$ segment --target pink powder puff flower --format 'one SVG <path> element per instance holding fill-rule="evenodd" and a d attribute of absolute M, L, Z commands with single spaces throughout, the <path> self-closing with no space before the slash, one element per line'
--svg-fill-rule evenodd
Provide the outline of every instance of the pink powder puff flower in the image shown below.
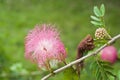
<path fill-rule="evenodd" d="M 34 29 L 29 32 L 25 39 L 25 56 L 26 58 L 31 60 L 32 61 L 36 62 L 41 69 L 45 70 L 49 70 L 53 67 L 57 65 L 58 62 L 64 62 L 67 55 L 66 54 L 65 48 L 63 43 L 61 42 L 59 34 L 57 30 L 52 25 L 48 25 L 45 24 L 41 25 L 36 25 Z"/>

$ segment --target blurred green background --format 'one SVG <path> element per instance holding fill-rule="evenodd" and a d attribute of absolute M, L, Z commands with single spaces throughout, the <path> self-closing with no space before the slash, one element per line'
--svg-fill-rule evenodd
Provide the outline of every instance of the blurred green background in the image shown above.
<path fill-rule="evenodd" d="M 43 76 L 47 74 L 48 72 L 39 71 L 37 65 L 30 62 L 24 58 L 24 39 L 29 30 L 31 30 L 37 24 L 41 24 L 46 23 L 55 24 L 58 29 L 60 30 L 61 34 L 61 38 L 62 40 L 65 44 L 65 46 L 68 50 L 68 57 L 67 62 L 72 61 L 75 59 L 77 46 L 81 39 L 85 37 L 88 34 L 92 34 L 90 35 L 94 36 L 94 32 L 96 28 L 90 22 L 90 17 L 93 13 L 93 6 L 98 5 L 96 6 L 100 6 L 102 2 L 103 3 L 105 4 L 106 10 L 105 19 L 107 27 L 110 31 L 112 36 L 114 36 L 120 33 L 120 18 L 119 20 L 120 14 L 120 0 L 0 0 L 0 80 L 40 80 Z M 94 74 L 91 74 L 91 72 L 89 69 L 89 63 L 90 65 L 89 61 L 86 68 L 81 75 L 81 80 L 91 80 L 95 80 Z M 49 80 L 65 80 L 63 77 L 64 73 L 62 72 L 55 76 L 50 78 Z M 118 63 L 114 65 L 116 69 L 114 70 L 115 74 L 119 75 L 120 77 L 120 63 Z M 119 51 L 120 54 L 120 42 L 117 42 L 115 45 Z"/>

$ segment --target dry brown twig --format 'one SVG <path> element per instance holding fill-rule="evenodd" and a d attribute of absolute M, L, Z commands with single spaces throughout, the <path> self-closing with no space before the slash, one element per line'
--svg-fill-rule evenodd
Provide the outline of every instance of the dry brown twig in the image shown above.
<path fill-rule="evenodd" d="M 99 52 L 105 47 L 109 44 L 111 44 L 116 41 L 116 40 L 120 38 L 120 34 L 118 34 L 118 35 L 114 37 L 105 44 L 99 48 L 94 52 L 90 53 L 85 56 L 81 57 L 81 58 L 71 62 L 68 64 L 54 71 L 52 72 L 54 73 L 50 73 L 42 78 L 41 80 L 46 80 L 50 77 L 58 73 L 63 71 L 64 70 L 72 66 L 73 65 L 74 65 L 81 62 L 82 61 L 87 58 L 91 56 L 95 56 L 94 55 L 98 54 L 98 52 Z"/>

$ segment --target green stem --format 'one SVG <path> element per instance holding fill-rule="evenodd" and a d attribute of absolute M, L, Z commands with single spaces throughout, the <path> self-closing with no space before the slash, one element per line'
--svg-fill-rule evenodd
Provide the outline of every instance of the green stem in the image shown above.
<path fill-rule="evenodd" d="M 103 25 L 102 27 L 106 28 L 105 27 L 105 25 L 104 16 L 103 16 L 100 18 Z"/>
<path fill-rule="evenodd" d="M 107 36 L 109 39 L 113 39 L 112 38 L 107 32 Z"/>
<path fill-rule="evenodd" d="M 66 61 L 64 59 L 63 63 L 66 65 L 67 65 Z"/>

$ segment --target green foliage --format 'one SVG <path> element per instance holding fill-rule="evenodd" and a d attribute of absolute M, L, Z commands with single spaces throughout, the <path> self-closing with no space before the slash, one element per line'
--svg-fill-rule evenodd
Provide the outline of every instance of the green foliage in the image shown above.
<path fill-rule="evenodd" d="M 95 39 L 94 42 L 94 44 L 96 47 L 97 48 L 103 45 L 109 41 L 106 39 Z"/>
<path fill-rule="evenodd" d="M 95 71 L 96 80 L 111 80 L 110 76 L 111 76 L 115 79 L 116 79 L 116 75 L 113 74 L 113 68 L 110 63 L 102 61 L 96 59 L 94 63 L 93 62 L 91 69 L 92 67 Z"/>
<path fill-rule="evenodd" d="M 105 13 L 105 8 L 103 3 L 100 7 L 100 10 L 96 5 L 93 10 L 94 14 L 98 17 L 103 17 Z"/>
<path fill-rule="evenodd" d="M 93 20 L 98 21 L 102 21 L 100 19 L 95 16 L 90 16 Z"/>
<path fill-rule="evenodd" d="M 96 6 L 95 5 L 93 11 L 95 15 L 96 16 L 90 16 L 92 20 L 91 22 L 94 26 L 101 27 L 105 27 L 104 16 L 105 12 L 105 8 L 103 3 L 100 7 L 100 9 Z"/>
<path fill-rule="evenodd" d="M 102 26 L 103 24 L 99 22 L 93 21 L 90 22 L 96 26 Z"/>
<path fill-rule="evenodd" d="M 103 3 L 100 8 L 101 16 L 104 16 L 105 12 L 105 8 Z"/>
<path fill-rule="evenodd" d="M 93 10 L 94 14 L 98 17 L 101 17 L 102 15 L 100 11 L 96 5 Z"/>

